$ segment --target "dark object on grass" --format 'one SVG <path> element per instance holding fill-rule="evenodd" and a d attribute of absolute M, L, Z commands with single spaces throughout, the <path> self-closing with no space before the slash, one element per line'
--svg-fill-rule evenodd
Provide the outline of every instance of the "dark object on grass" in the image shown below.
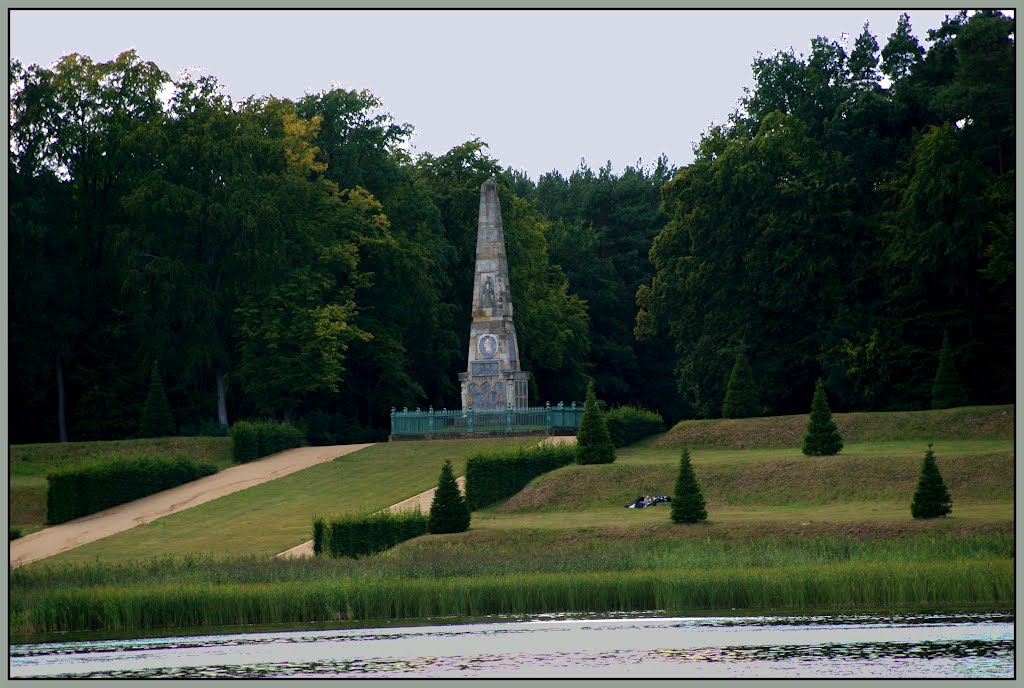
<path fill-rule="evenodd" d="M 695 523 L 707 519 L 707 514 L 703 497 L 693 469 L 688 449 L 684 449 L 681 457 L 679 471 L 675 486 L 675 492 L 671 510 L 671 517 L 674 522 L 681 523 Z"/>
<path fill-rule="evenodd" d="M 804 455 L 817 456 L 837 455 L 843 446 L 843 440 L 833 419 L 829 408 L 823 380 L 818 379 L 813 397 L 807 431 L 803 441 L 802 451 Z"/>
<path fill-rule="evenodd" d="M 948 515 L 951 511 L 951 497 L 937 466 L 930 443 L 924 457 L 917 487 L 911 506 L 912 516 L 916 519 L 933 518 Z"/>
<path fill-rule="evenodd" d="M 581 464 L 601 464 L 612 463 L 615 458 L 615 449 L 602 411 L 597 401 L 593 381 L 588 384 L 585 410 L 577 433 L 577 450 L 576 463 Z"/>
<path fill-rule="evenodd" d="M 465 499 L 459 489 L 455 478 L 450 460 L 446 460 L 441 470 L 438 485 L 434 495 L 429 516 L 428 527 L 428 532 L 434 534 L 463 532 L 469 529 L 470 523 L 470 511 Z"/>
<path fill-rule="evenodd" d="M 175 423 L 159 373 L 157 365 L 154 361 L 152 368 L 150 386 L 142 409 L 139 430 L 139 438 L 171 436 L 175 434 Z"/>
<path fill-rule="evenodd" d="M 653 497 L 647 496 L 638 496 L 634 502 L 626 506 L 626 508 L 644 508 L 650 506 L 655 506 L 659 503 L 669 503 L 672 501 L 670 496 L 657 496 Z"/>

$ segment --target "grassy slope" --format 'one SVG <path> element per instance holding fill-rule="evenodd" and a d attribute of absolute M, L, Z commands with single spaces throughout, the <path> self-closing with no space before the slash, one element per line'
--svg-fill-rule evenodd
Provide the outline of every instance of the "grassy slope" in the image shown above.
<path fill-rule="evenodd" d="M 185 593 L 200 620 L 164 621 L 162 625 L 202 625 L 205 610 L 221 610 L 224 624 L 239 614 L 249 623 L 267 613 L 266 621 L 334 619 L 354 601 L 379 599 L 379 603 L 351 617 L 368 619 L 445 614 L 663 608 L 682 613 L 698 609 L 787 609 L 930 608 L 947 604 L 971 609 L 1012 604 L 1014 539 L 1012 408 L 974 409 L 894 415 L 864 414 L 866 424 L 838 457 L 806 457 L 765 430 L 786 427 L 787 419 L 740 420 L 725 443 L 719 434 L 703 444 L 735 447 L 759 436 L 767 449 L 698 448 L 692 453 L 709 504 L 710 522 L 685 527 L 669 522 L 667 505 L 637 511 L 622 508 L 639 493 L 670 494 L 679 458 L 679 426 L 664 435 L 620 451 L 615 465 L 564 468 L 541 477 L 510 500 L 474 514 L 470 532 L 417 538 L 381 554 L 358 560 L 266 560 L 265 555 L 308 537 L 310 515 L 331 500 L 373 509 L 433 485 L 442 458 L 452 458 L 460 470 L 473 442 L 396 443 L 373 448 L 20 569 L 12 573 L 12 628 L 24 633 L 38 627 L 29 619 L 63 611 L 72 601 L 86 620 L 146 601 L 177 613 Z M 948 518 L 917 522 L 910 517 L 908 505 L 926 441 L 933 438 L 939 465 L 953 493 L 954 513 Z M 710 586 L 708 599 L 635 596 L 636 590 L 674 592 Z M 152 559 L 153 555 L 206 551 L 208 559 Z M 785 588 L 792 599 L 765 592 Z M 685 444 L 700 447 L 689 429 Z M 292 616 L 274 616 L 294 603 Z M 949 424 L 964 421 L 962 433 Z"/>
<path fill-rule="evenodd" d="M 271 556 L 310 539 L 312 516 L 317 513 L 328 514 L 354 510 L 378 510 L 435 486 L 443 460 L 451 459 L 457 474 L 463 474 L 466 458 L 474 451 L 524 443 L 536 443 L 536 438 L 458 440 L 382 443 L 267 483 L 238 492 L 66 552 L 46 561 L 118 561 L 188 553 Z"/>
<path fill-rule="evenodd" d="M 842 436 L 847 444 L 901 440 L 918 440 L 925 442 L 943 440 L 1013 440 L 1014 406 L 968 407 L 929 411 L 833 414 Z M 764 418 L 702 420 L 682 421 L 666 433 L 647 443 L 663 449 L 688 447 L 719 448 L 759 448 L 800 447 L 807 427 L 808 415 L 796 415 Z"/>
<path fill-rule="evenodd" d="M 174 457 L 179 455 L 214 464 L 220 470 L 232 464 L 230 439 L 226 437 L 168 437 L 135 440 L 12 445 L 9 454 L 9 510 L 10 524 L 21 527 L 26 533 L 40 529 L 44 525 L 47 486 L 46 475 L 54 469 L 119 456 L 134 456 L 141 455 Z"/>

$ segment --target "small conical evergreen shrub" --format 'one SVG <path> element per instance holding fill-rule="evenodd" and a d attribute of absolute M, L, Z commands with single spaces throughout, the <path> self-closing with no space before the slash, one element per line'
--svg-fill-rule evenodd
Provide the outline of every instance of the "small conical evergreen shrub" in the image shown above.
<path fill-rule="evenodd" d="M 745 354 L 742 351 L 738 353 L 728 381 L 722 412 L 723 418 L 745 418 L 754 417 L 759 414 L 758 393 L 753 377 L 753 372 Z"/>
<path fill-rule="evenodd" d="M 967 396 L 956 369 L 947 333 L 944 333 L 942 347 L 939 353 L 939 360 L 932 390 L 932 409 L 939 409 L 963 406 L 967 403 Z"/>
<path fill-rule="evenodd" d="M 948 515 L 951 511 L 951 497 L 937 466 L 930 443 L 924 457 L 917 487 L 911 505 L 912 516 L 916 519 L 933 518 Z"/>
<path fill-rule="evenodd" d="M 450 460 L 446 460 L 441 470 L 438 483 L 431 506 L 428 523 L 428 532 L 434 534 L 463 532 L 469 529 L 470 521 L 470 511 L 463 495 L 459 489 Z"/>
<path fill-rule="evenodd" d="M 605 418 L 596 398 L 593 381 L 588 384 L 585 410 L 581 419 L 577 435 L 577 450 L 576 463 L 581 464 L 597 464 L 612 463 L 615 458 L 615 450 Z"/>
<path fill-rule="evenodd" d="M 694 523 L 707 519 L 707 514 L 704 499 L 694 473 L 688 449 L 684 449 L 681 459 L 673 497 L 671 504 L 671 517 L 674 522 L 681 523 Z"/>
<path fill-rule="evenodd" d="M 827 399 L 823 380 L 819 379 L 816 384 L 816 389 L 812 399 L 810 415 L 806 434 L 803 441 L 802 451 L 804 455 L 819 456 L 835 455 L 843 448 L 843 441 L 831 414 Z"/>
<path fill-rule="evenodd" d="M 152 369 L 151 380 L 146 399 L 142 408 L 139 432 L 139 437 L 161 437 L 175 434 L 175 423 L 158 370 L 158 365 L 154 363 Z"/>

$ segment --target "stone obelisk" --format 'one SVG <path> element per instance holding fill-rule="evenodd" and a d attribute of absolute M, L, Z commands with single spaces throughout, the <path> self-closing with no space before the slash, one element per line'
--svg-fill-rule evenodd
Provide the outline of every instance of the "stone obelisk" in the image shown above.
<path fill-rule="evenodd" d="M 488 411 L 527 407 L 529 373 L 521 370 L 515 329 L 502 222 L 496 183 L 488 179 L 481 185 L 475 271 L 467 368 L 467 372 L 460 374 L 462 405 L 464 412 L 471 404 L 474 411 Z"/>

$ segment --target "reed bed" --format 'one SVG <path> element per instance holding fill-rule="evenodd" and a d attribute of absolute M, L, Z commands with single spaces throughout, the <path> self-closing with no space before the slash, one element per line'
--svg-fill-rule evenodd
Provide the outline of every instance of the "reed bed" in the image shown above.
<path fill-rule="evenodd" d="M 803 610 L 918 609 L 959 606 L 975 608 L 1011 604 L 1014 598 L 1014 573 L 1012 559 L 918 563 L 848 563 L 755 568 L 674 569 L 390 579 L 367 575 L 276 583 L 163 583 L 126 587 L 107 585 L 97 587 L 38 590 L 29 595 L 11 595 L 10 628 L 12 635 L 86 631 L 124 631 L 276 623 L 385 620 L 435 617 L 558 612 L 600 612 L 662 610 L 670 614 L 711 610 L 784 611 Z"/>
<path fill-rule="evenodd" d="M 320 557 L 303 559 L 267 559 L 256 557 L 217 558 L 210 556 L 165 557 L 128 563 L 36 563 L 9 571 L 11 598 L 45 589 L 159 585 L 167 583 L 253 584 L 332 580 L 364 575 L 386 580 L 439 577 L 496 576 L 541 573 L 588 573 L 675 569 L 780 568 L 855 563 L 909 564 L 952 561 L 1012 560 L 1016 552 L 1012 522 L 991 533 L 964 533 L 938 529 L 909 537 L 869 539 L 829 534 L 746 538 L 747 530 L 689 529 L 674 538 L 666 533 L 679 533 L 678 528 L 641 534 L 633 531 L 627 539 L 616 539 L 623 533 L 602 529 L 556 533 L 528 530 L 501 534 L 470 532 L 462 534 L 416 538 L 383 553 L 358 559 Z"/>

